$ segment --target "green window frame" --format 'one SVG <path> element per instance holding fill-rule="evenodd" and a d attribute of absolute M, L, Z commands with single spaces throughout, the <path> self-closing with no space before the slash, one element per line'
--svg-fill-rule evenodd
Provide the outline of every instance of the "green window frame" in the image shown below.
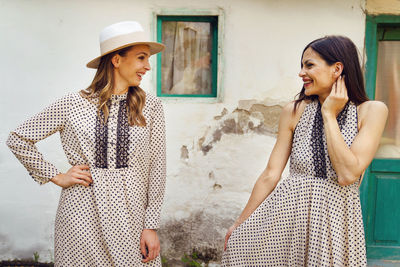
<path fill-rule="evenodd" d="M 383 259 L 400 260 L 400 256 L 398 252 L 400 248 L 396 245 L 392 246 L 378 243 L 374 241 L 375 219 L 376 214 L 372 215 L 376 211 L 377 183 L 380 182 L 383 187 L 386 176 L 391 179 L 398 176 L 400 171 L 399 159 L 388 159 L 374 158 L 372 162 L 366 171 L 364 179 L 360 187 L 360 194 L 366 240 L 367 254 L 367 259 Z M 376 15 L 378 16 L 366 15 L 366 22 L 365 49 L 367 59 L 365 66 L 365 74 L 366 90 L 367 94 L 370 99 L 375 99 L 376 78 L 378 58 L 378 41 L 396 41 L 400 40 L 400 16 L 392 15 Z M 379 231 L 385 231 L 394 227 L 398 227 L 395 221 L 386 223 L 385 227 L 380 226 Z M 383 179 L 383 183 L 377 180 Z"/>
<path fill-rule="evenodd" d="M 172 15 L 157 15 L 157 41 L 162 43 L 162 23 L 165 21 L 175 21 L 198 22 L 209 22 L 211 26 L 211 38 L 212 42 L 211 61 L 211 94 L 168 94 L 162 93 L 162 83 L 161 85 L 162 77 L 162 57 L 161 53 L 157 55 L 157 97 L 184 98 L 217 98 L 218 94 L 218 30 L 218 16 L 196 16 L 186 15 L 182 16 Z"/>
<path fill-rule="evenodd" d="M 394 30 L 393 27 L 400 27 L 400 16 L 388 15 L 380 15 L 376 16 L 366 16 L 366 35 L 365 42 L 367 58 L 365 74 L 367 96 L 371 99 L 375 98 L 376 71 L 377 69 L 377 55 L 378 41 L 385 37 L 385 40 L 394 40 L 395 36 L 399 37 L 399 33 Z"/>

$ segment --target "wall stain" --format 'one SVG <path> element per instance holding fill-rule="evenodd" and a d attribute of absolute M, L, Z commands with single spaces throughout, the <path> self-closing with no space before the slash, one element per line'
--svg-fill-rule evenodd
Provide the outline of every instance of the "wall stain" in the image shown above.
<path fill-rule="evenodd" d="M 212 215 L 202 211 L 192 212 L 192 215 L 186 219 L 168 221 L 161 226 L 158 232 L 161 241 L 161 246 L 162 256 L 170 261 L 179 260 L 184 254 L 191 255 L 194 251 L 198 256 L 198 258 L 205 262 L 214 261 L 219 261 L 222 255 L 222 247 L 224 243 L 224 237 L 227 226 L 233 223 L 232 219 L 227 220 L 227 219 L 218 218 Z"/>

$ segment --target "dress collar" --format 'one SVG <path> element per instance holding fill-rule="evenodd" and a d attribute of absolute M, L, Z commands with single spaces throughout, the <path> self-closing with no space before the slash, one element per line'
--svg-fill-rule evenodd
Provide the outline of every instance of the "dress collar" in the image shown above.
<path fill-rule="evenodd" d="M 113 102 L 118 102 L 122 100 L 125 100 L 127 97 L 128 92 L 127 92 L 123 94 L 112 94 L 110 100 Z"/>

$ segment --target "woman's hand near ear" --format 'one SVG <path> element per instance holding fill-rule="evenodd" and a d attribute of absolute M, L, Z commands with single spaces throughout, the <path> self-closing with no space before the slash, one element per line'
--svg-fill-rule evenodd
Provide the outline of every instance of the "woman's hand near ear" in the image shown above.
<path fill-rule="evenodd" d="M 336 173 L 338 178 L 338 184 L 342 186 L 346 186 L 357 182 L 372 160 L 379 145 L 380 139 L 385 126 L 388 112 L 386 105 L 378 101 L 365 101 L 357 107 L 359 111 L 357 119 L 360 121 L 358 132 L 350 147 L 345 142 L 337 121 L 337 116 L 349 100 L 343 76 L 341 76 L 333 86 L 331 92 L 324 102 L 321 109 L 324 125 L 324 131 L 326 136 L 329 158 Z"/>
<path fill-rule="evenodd" d="M 335 83 L 333 84 L 332 89 L 329 95 L 325 100 L 320 111 L 324 114 L 337 116 L 344 107 L 348 101 L 349 100 L 345 83 L 344 78 L 343 76 L 339 76 L 339 77 Z"/>

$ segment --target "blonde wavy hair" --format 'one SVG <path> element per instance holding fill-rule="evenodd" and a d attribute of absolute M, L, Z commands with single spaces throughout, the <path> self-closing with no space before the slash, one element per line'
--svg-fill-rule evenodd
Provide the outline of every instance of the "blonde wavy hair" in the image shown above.
<path fill-rule="evenodd" d="M 104 115 L 104 123 L 106 123 L 108 118 L 110 100 L 113 90 L 114 78 L 113 71 L 114 67 L 111 60 L 114 55 L 118 54 L 125 57 L 127 53 L 132 47 L 127 47 L 109 54 L 102 57 L 92 82 L 88 88 L 80 91 L 81 96 L 89 100 L 90 101 L 98 97 L 98 115 L 100 116 L 101 110 Z M 129 87 L 127 98 L 127 107 L 128 121 L 131 126 L 137 125 L 142 127 L 146 126 L 146 120 L 142 113 L 145 104 L 146 96 L 145 92 L 140 87 L 136 86 L 134 87 Z"/>

